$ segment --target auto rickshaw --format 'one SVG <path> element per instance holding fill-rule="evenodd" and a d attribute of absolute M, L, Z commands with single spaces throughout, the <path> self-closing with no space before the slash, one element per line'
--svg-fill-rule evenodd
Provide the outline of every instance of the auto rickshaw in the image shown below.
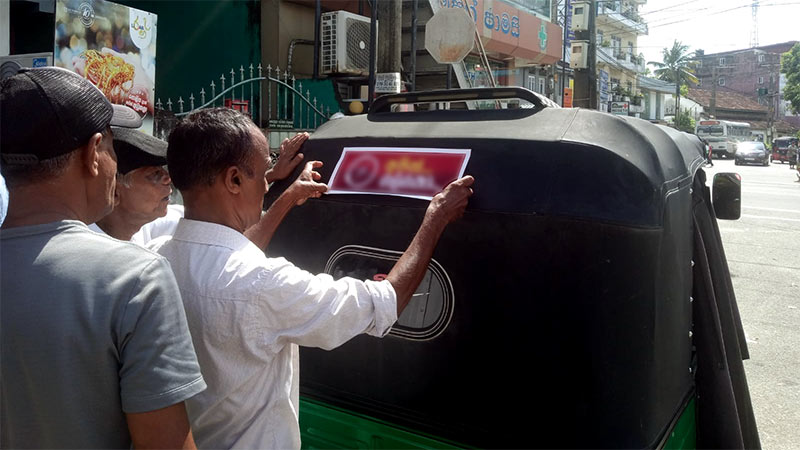
<path fill-rule="evenodd" d="M 791 152 L 792 147 L 797 148 L 800 144 L 800 138 L 789 136 L 783 136 L 785 137 L 780 137 L 773 140 L 772 145 L 771 161 L 773 162 L 778 161 L 782 163 L 791 161 L 791 158 L 795 156 Z"/>
<path fill-rule="evenodd" d="M 717 174 L 712 193 L 705 179 L 703 145 L 696 137 L 642 120 L 580 109 L 562 109 L 535 93 L 519 88 L 496 88 L 389 95 L 376 100 L 368 114 L 330 121 L 313 134 L 303 147 L 306 160 L 323 160 L 323 181 L 329 181 L 345 148 L 470 149 L 465 173 L 475 176 L 474 194 L 462 219 L 449 225 L 436 248 L 427 275 L 406 310 L 386 338 L 360 336 L 332 351 L 302 347 L 300 355 L 300 422 L 304 448 L 633 448 L 760 447 L 742 362 L 748 355 L 716 219 L 739 218 L 740 182 L 737 174 Z M 412 239 L 429 201 L 373 192 L 368 194 L 330 194 L 291 211 L 273 238 L 267 254 L 284 257 L 310 272 L 377 280 L 388 271 Z M 395 105 L 440 105 L 449 102 L 464 109 L 397 112 Z M 489 103 L 502 107 L 489 110 L 475 107 Z"/>

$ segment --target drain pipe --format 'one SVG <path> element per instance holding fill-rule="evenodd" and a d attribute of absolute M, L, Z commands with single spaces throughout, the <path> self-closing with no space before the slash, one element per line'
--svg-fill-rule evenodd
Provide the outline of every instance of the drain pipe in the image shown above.
<path fill-rule="evenodd" d="M 314 47 L 313 64 L 313 79 L 318 79 L 319 77 L 320 52 L 321 26 L 321 0 L 316 0 L 315 5 L 314 39 L 313 43 Z"/>
<path fill-rule="evenodd" d="M 315 41 L 303 39 L 294 39 L 290 43 L 288 49 L 287 71 L 291 76 L 293 73 L 292 71 L 293 53 L 295 45 L 310 45 L 314 46 L 316 51 L 317 47 Z M 318 68 L 316 55 L 314 61 L 314 78 L 318 78 Z"/>

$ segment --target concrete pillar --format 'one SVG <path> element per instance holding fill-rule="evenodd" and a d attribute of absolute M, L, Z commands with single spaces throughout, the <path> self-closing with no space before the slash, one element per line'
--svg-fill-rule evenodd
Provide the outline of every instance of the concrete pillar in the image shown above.
<path fill-rule="evenodd" d="M 0 31 L 0 52 L 0 56 L 8 56 L 10 51 L 10 1 L 0 1 Z"/>

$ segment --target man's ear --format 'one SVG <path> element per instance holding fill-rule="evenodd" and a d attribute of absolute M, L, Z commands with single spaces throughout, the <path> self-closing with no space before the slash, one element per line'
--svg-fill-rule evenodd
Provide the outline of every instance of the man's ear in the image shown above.
<path fill-rule="evenodd" d="M 100 144 L 103 138 L 102 134 L 98 132 L 93 135 L 85 146 L 82 152 L 82 162 L 93 178 L 99 175 L 99 162 Z"/>
<path fill-rule="evenodd" d="M 223 182 L 228 191 L 233 194 L 237 194 L 241 192 L 241 189 L 243 178 L 246 175 L 236 166 L 231 166 L 224 171 L 222 175 L 223 177 Z"/>
<path fill-rule="evenodd" d="M 114 192 L 114 206 L 115 208 L 120 205 L 121 199 L 121 192 L 124 187 L 118 180 L 116 182 L 116 186 Z"/>

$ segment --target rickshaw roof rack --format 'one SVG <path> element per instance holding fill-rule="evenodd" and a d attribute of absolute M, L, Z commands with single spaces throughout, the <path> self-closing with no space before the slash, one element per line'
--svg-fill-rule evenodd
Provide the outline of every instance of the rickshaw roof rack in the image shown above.
<path fill-rule="evenodd" d="M 486 102 L 496 102 L 498 109 L 522 109 L 538 111 L 546 107 L 561 108 L 555 102 L 542 95 L 521 87 L 499 87 L 497 88 L 480 88 L 439 90 L 412 92 L 384 95 L 377 98 L 370 108 L 369 115 L 374 118 L 387 114 L 393 113 L 392 108 L 398 105 L 412 105 L 436 103 L 472 103 L 481 101 Z M 518 107 L 508 108 L 508 99 L 519 99 Z"/>

